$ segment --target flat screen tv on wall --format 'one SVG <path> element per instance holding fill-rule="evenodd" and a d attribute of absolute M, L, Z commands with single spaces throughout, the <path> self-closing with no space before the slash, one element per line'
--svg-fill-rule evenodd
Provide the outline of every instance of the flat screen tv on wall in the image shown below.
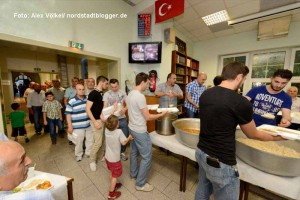
<path fill-rule="evenodd" d="M 151 63 L 161 63 L 161 62 L 162 42 L 139 42 L 135 43 L 129 43 L 128 47 L 129 57 L 129 63 L 138 63 L 142 64 Z"/>

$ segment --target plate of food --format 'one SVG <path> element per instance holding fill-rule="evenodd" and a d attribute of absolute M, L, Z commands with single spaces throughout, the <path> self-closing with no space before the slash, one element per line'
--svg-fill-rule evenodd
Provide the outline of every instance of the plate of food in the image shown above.
<path fill-rule="evenodd" d="M 266 113 L 262 115 L 261 116 L 268 119 L 275 119 L 275 115 L 274 115 L 271 113 Z"/>
<path fill-rule="evenodd" d="M 53 187 L 52 182 L 47 175 L 41 174 L 28 179 L 23 182 L 17 187 L 12 191 L 15 192 L 24 191 L 33 190 L 48 190 L 52 188 Z"/>
<path fill-rule="evenodd" d="M 293 140 L 300 140 L 300 131 L 298 131 L 286 128 L 270 125 L 264 124 L 256 128 L 259 130 L 275 136 L 278 135 L 279 135 L 286 139 Z"/>

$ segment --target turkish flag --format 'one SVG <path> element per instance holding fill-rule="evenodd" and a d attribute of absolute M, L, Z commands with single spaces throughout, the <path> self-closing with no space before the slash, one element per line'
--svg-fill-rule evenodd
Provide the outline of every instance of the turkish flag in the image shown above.
<path fill-rule="evenodd" d="M 158 23 L 172 18 L 184 13 L 184 0 L 157 0 L 155 3 L 155 23 Z"/>

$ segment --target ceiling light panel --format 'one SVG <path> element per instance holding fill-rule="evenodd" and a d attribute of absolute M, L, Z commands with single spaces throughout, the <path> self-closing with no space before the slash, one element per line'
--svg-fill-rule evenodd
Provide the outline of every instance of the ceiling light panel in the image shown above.
<path fill-rule="evenodd" d="M 226 10 L 223 10 L 218 12 L 202 17 L 203 21 L 205 22 L 207 26 L 209 26 L 222 22 L 227 21 L 229 18 L 228 14 Z"/>

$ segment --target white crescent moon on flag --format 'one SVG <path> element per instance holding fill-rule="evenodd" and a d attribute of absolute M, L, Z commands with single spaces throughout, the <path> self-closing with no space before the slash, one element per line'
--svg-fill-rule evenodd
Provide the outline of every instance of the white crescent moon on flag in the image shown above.
<path fill-rule="evenodd" d="M 162 8 L 166 5 L 167 5 L 167 3 L 163 3 L 159 8 L 159 14 L 160 16 L 164 16 L 167 12 L 167 11 L 164 13 L 161 12 Z"/>

